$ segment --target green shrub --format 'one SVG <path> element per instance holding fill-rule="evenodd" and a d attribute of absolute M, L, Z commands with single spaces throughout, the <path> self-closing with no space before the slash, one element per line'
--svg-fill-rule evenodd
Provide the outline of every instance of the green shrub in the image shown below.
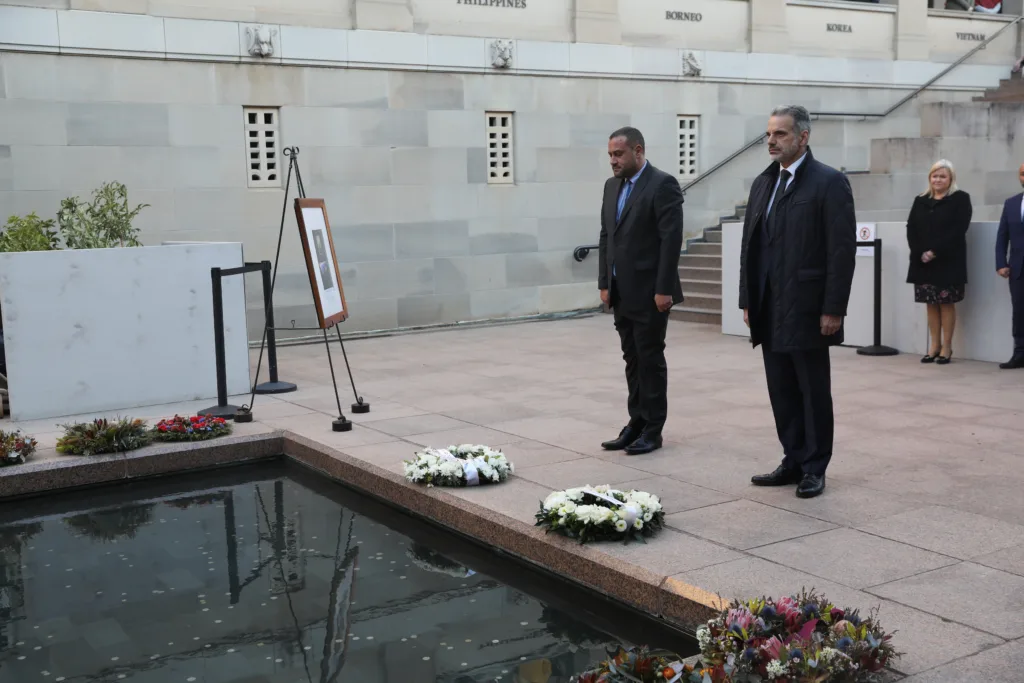
<path fill-rule="evenodd" d="M 150 441 L 145 421 L 128 418 L 123 418 L 112 421 L 102 418 L 88 423 L 61 425 L 65 432 L 57 443 L 57 452 L 69 455 L 93 455 L 124 452 L 141 448 Z"/>
<path fill-rule="evenodd" d="M 75 196 L 62 201 L 57 218 L 66 247 L 70 249 L 88 249 L 132 246 L 142 246 L 138 238 L 140 230 L 132 225 L 134 218 L 149 204 L 141 204 L 130 210 L 128 204 L 126 187 L 117 181 L 104 184 L 93 192 L 92 202 L 88 203 Z"/>
<path fill-rule="evenodd" d="M 40 218 L 33 212 L 24 217 L 18 216 L 10 216 L 0 235 L 0 252 L 20 252 L 58 250 L 58 235 L 54 227 L 55 221 L 51 219 L 44 220 Z"/>

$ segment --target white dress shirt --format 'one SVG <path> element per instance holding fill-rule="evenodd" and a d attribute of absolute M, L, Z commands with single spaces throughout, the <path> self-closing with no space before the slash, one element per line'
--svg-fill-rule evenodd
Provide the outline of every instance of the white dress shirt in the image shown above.
<path fill-rule="evenodd" d="M 785 170 L 789 172 L 790 176 L 787 180 L 786 187 L 782 189 L 784 193 L 793 181 L 797 170 L 806 158 L 806 152 L 786 169 L 780 169 L 780 173 L 769 201 L 768 210 L 765 215 L 769 214 L 774 202 L 775 195 L 778 191 L 781 180 L 781 170 Z"/>

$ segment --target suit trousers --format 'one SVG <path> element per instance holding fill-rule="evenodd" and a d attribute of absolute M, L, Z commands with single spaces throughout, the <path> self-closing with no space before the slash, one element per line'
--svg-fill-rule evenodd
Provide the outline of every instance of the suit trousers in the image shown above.
<path fill-rule="evenodd" d="M 824 475 L 832 455 L 834 432 L 834 417 L 831 384 L 829 347 L 791 352 L 777 352 L 772 349 L 771 336 L 773 315 L 770 290 L 766 286 L 758 320 L 767 385 L 778 436 L 784 452 L 783 467 L 806 474 Z"/>
<path fill-rule="evenodd" d="M 1012 331 L 1014 339 L 1014 356 L 1024 355 L 1024 278 L 1017 279 L 1013 279 L 1012 274 L 1009 284 L 1012 306 Z"/>
<path fill-rule="evenodd" d="M 623 355 L 628 392 L 627 406 L 631 425 L 653 436 L 660 436 L 667 416 L 667 365 L 664 353 L 668 314 L 657 311 L 652 302 L 649 314 L 637 315 L 621 314 L 616 306 L 615 288 L 613 284 L 612 306 L 614 313 L 614 326 L 619 335 Z"/>

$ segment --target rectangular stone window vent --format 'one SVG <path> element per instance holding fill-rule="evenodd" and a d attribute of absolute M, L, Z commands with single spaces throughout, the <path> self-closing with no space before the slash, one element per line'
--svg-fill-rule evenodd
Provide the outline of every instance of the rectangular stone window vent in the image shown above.
<path fill-rule="evenodd" d="M 279 134 L 279 108 L 266 108 L 244 107 L 247 165 L 247 180 L 249 188 L 275 188 L 281 186 L 281 154 Z"/>
<path fill-rule="evenodd" d="M 488 184 L 514 184 L 513 146 L 513 114 L 509 112 L 486 112 L 487 157 L 488 163 Z"/>
<path fill-rule="evenodd" d="M 678 172 L 680 177 L 694 177 L 698 175 L 699 124 L 699 116 L 677 116 L 678 152 Z"/>

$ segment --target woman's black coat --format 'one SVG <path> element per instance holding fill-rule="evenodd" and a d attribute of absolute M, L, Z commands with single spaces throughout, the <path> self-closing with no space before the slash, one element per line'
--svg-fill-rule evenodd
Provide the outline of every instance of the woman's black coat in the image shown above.
<path fill-rule="evenodd" d="M 960 189 L 937 201 L 927 196 L 919 196 L 915 198 L 907 223 L 907 237 L 910 253 L 907 283 L 940 286 L 961 286 L 967 284 L 967 268 L 966 235 L 972 216 L 972 207 L 969 194 Z M 936 257 L 931 261 L 923 264 L 921 257 L 926 251 L 932 251 Z"/>

